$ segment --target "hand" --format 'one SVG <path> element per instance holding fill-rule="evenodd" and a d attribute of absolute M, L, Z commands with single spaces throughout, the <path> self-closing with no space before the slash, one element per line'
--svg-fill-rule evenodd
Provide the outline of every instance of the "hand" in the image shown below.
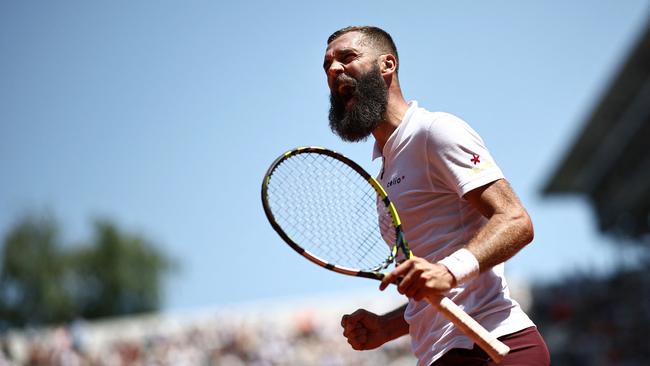
<path fill-rule="evenodd" d="M 392 271 L 385 276 L 381 283 L 380 288 L 382 291 L 390 284 L 398 282 L 398 292 L 417 301 L 424 299 L 429 295 L 441 295 L 448 291 L 456 285 L 455 279 L 445 266 L 437 263 L 431 263 L 422 258 L 414 257 L 400 264 Z"/>
<path fill-rule="evenodd" d="M 347 314 L 342 317 L 341 324 L 344 329 L 343 335 L 347 338 L 348 343 L 356 350 L 370 350 L 378 347 L 388 341 L 388 339 L 381 316 L 375 314 L 362 309 L 360 309 L 351 314 Z"/>

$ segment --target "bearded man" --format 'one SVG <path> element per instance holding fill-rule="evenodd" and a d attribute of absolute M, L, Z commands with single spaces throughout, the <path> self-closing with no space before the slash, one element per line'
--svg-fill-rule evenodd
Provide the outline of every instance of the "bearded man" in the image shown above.
<path fill-rule="evenodd" d="M 426 301 L 425 296 L 438 294 L 447 296 L 511 349 L 500 365 L 550 365 L 549 352 L 535 325 L 510 295 L 504 273 L 504 263 L 534 239 L 531 219 L 478 134 L 464 121 L 449 113 L 428 111 L 413 101 L 407 102 L 403 96 L 398 77 L 399 57 L 392 37 L 382 29 L 370 26 L 354 26 L 338 30 L 329 37 L 323 65 L 331 95 L 330 128 L 345 141 L 362 141 L 372 135 L 375 141 L 373 159 L 381 157 L 383 164 L 378 177 L 400 214 L 405 234 L 416 257 L 403 262 L 385 277 L 380 286 L 381 291 L 400 278 L 397 290 L 409 298 L 408 304 L 381 316 L 362 309 L 342 317 L 343 334 L 355 350 L 374 349 L 391 340 L 410 334 L 413 351 L 420 366 L 437 365 L 493 365 L 487 354 Z"/>

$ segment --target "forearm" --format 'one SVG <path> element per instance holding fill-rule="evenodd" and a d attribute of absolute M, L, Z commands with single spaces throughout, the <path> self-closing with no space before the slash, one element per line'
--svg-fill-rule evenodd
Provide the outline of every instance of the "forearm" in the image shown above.
<path fill-rule="evenodd" d="M 508 260 L 527 244 L 531 242 L 533 237 L 533 227 L 529 216 L 516 195 L 505 180 L 499 180 L 490 184 L 472 191 L 465 195 L 470 204 L 489 220 L 478 231 L 463 248 L 439 262 L 445 265 L 458 283 L 464 282 L 502 262 Z"/>
<path fill-rule="evenodd" d="M 392 311 L 381 316 L 383 329 L 387 338 L 386 342 L 390 341 L 405 335 L 409 333 L 409 327 L 408 323 L 404 320 L 404 314 L 407 304 L 404 305 Z"/>
<path fill-rule="evenodd" d="M 507 260 L 513 256 L 527 244 L 531 242 L 533 237 L 533 229 L 532 224 L 525 210 L 521 209 L 505 213 L 495 213 L 488 221 L 467 244 L 465 248 L 469 250 L 476 258 L 481 272 L 488 270 L 494 266 Z"/>

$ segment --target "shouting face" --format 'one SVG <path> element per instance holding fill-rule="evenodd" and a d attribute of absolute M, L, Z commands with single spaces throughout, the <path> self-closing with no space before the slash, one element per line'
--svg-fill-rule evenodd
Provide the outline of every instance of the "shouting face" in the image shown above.
<path fill-rule="evenodd" d="M 328 46 L 325 57 L 324 67 L 327 77 L 330 90 L 330 103 L 329 120 L 331 129 L 345 141 L 360 141 L 366 139 L 383 119 L 386 111 L 387 101 L 387 87 L 379 69 L 377 56 L 372 49 L 363 44 L 362 35 L 356 32 L 349 32 L 331 42 Z"/>

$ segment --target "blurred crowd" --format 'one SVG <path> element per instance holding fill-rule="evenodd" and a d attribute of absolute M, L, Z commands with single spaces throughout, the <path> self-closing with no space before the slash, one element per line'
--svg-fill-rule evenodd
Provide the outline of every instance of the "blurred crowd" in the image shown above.
<path fill-rule="evenodd" d="M 559 283 L 534 288 L 534 299 L 531 314 L 544 336 L 551 353 L 553 365 L 590 366 L 650 366 L 650 342 L 646 336 L 650 330 L 650 260 L 646 260 L 644 264 L 631 268 L 623 268 L 611 274 L 605 275 L 595 275 L 591 273 L 576 274 Z"/>
<path fill-rule="evenodd" d="M 152 315 L 94 322 L 79 322 L 52 328 L 15 331 L 0 335 L 0 366 L 15 365 L 71 366 L 174 365 L 221 365 L 225 366 L 320 365 L 375 365 L 398 366 L 415 364 L 407 336 L 372 351 L 358 352 L 351 349 L 343 337 L 339 323 L 342 312 L 355 309 L 357 305 L 333 306 L 320 303 L 274 311 L 263 306 L 255 310 L 237 309 L 209 312 L 194 317 Z M 605 276 L 583 273 L 554 284 L 539 285 L 531 289 L 530 299 L 522 298 L 522 303 L 530 302 L 529 312 L 543 334 L 551 352 L 553 365 L 584 366 L 633 366 L 650 365 L 650 343 L 645 336 L 650 329 L 650 260 L 645 265 L 621 270 Z"/>
<path fill-rule="evenodd" d="M 148 365 L 154 366 L 215 365 L 231 366 L 312 365 L 334 366 L 341 365 L 385 365 L 394 366 L 411 365 L 415 363 L 407 337 L 374 351 L 360 352 L 352 350 L 343 337 L 338 312 L 312 310 L 268 316 L 243 312 L 229 313 L 217 313 L 197 319 L 176 319 L 172 321 L 163 316 L 144 319 L 117 320 L 100 324 L 78 323 L 46 330 L 30 331 L 4 336 L 0 356 L 0 365 L 97 366 Z"/>

